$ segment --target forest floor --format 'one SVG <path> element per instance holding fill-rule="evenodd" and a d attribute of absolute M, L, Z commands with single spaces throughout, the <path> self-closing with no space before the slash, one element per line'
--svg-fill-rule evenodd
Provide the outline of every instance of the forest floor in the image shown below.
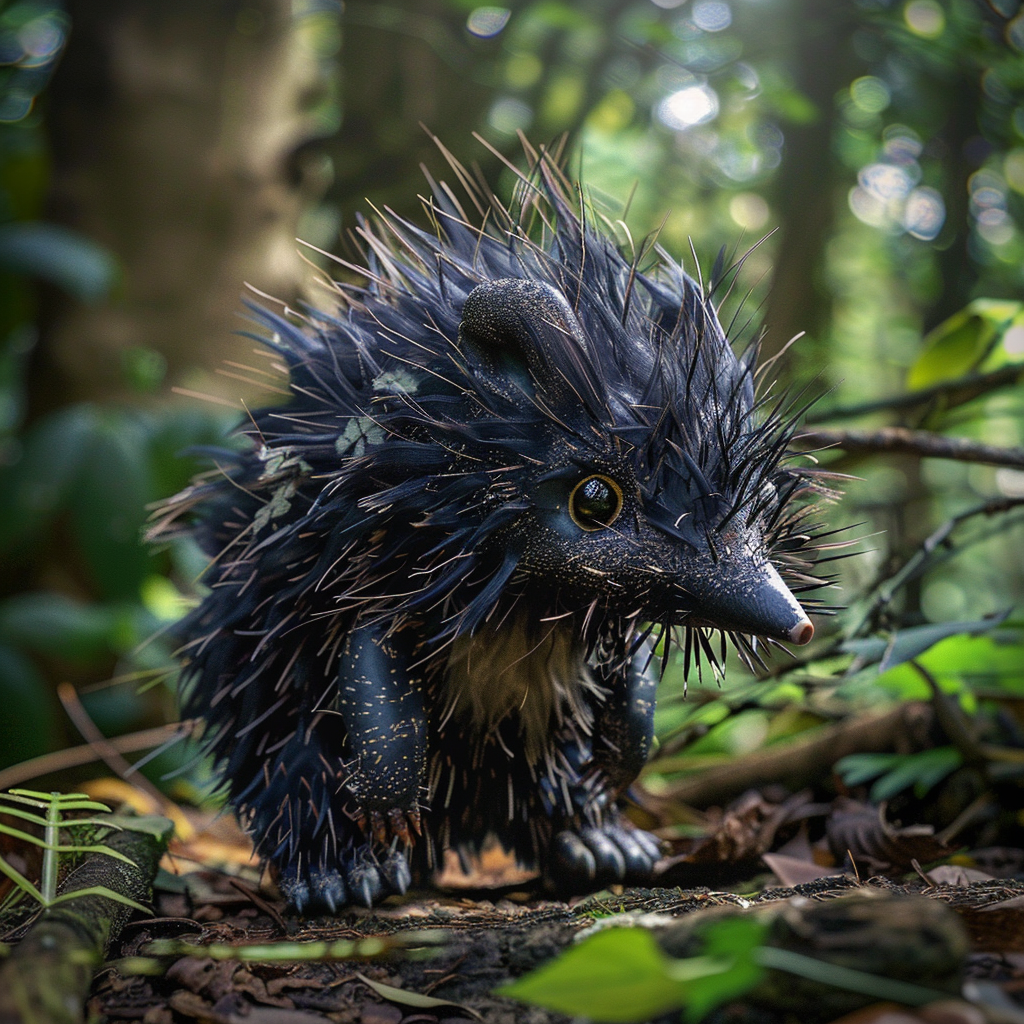
<path fill-rule="evenodd" d="M 547 963 L 584 934 L 611 923 L 652 927 L 661 947 L 675 957 L 694 954 L 693 923 L 709 915 L 754 914 L 773 920 L 770 942 L 879 976 L 901 978 L 945 993 L 947 998 L 914 1011 L 874 997 L 835 990 L 826 971 L 820 979 L 776 978 L 706 1018 L 721 1024 L 780 1024 L 841 1021 L 852 1024 L 1024 1024 L 1024 881 L 952 866 L 906 875 L 899 881 L 818 868 L 818 878 L 782 887 L 779 878 L 808 872 L 810 862 L 790 853 L 775 857 L 774 872 L 740 882 L 754 861 L 734 861 L 731 870 L 701 868 L 689 854 L 664 861 L 663 888 L 611 890 L 569 902 L 544 899 L 526 875 L 501 888 L 411 892 L 371 910 L 347 909 L 335 917 L 298 918 L 269 886 L 261 888 L 254 867 L 219 871 L 172 856 L 157 878 L 154 918 L 141 918 L 128 925 L 95 983 L 88 1008 L 91 1021 L 166 1024 L 199 1021 L 214 1024 L 447 1024 L 477 1019 L 498 1024 L 555 1024 L 572 1018 L 496 994 L 497 988 Z M 160 975 L 135 973 L 160 939 L 176 943 L 162 954 Z M 222 817 L 214 826 L 225 851 L 236 843 L 231 820 Z M 717 876 L 721 891 L 694 885 L 694 872 Z M 1001 850 L 989 856 L 1014 869 L 1017 851 Z M 724 815 L 722 831 L 736 833 L 741 815 Z M 668 1022 L 684 1019 L 675 1011 L 652 1019 Z"/>

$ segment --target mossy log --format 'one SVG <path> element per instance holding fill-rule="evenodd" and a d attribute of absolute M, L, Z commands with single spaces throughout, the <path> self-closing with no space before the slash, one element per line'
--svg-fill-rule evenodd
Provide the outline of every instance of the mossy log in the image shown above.
<path fill-rule="evenodd" d="M 92 893 L 72 898 L 46 909 L 0 968 L 0 1024 L 76 1024 L 85 1020 L 84 1006 L 95 970 L 101 965 L 109 945 L 135 911 L 130 906 L 105 896 Z M 102 853 L 91 856 L 68 875 L 60 891 L 61 895 L 102 886 L 139 903 L 150 901 L 152 881 L 173 826 L 168 820 L 165 828 L 118 830 L 104 840 L 105 845 L 130 859 L 131 865 Z"/>

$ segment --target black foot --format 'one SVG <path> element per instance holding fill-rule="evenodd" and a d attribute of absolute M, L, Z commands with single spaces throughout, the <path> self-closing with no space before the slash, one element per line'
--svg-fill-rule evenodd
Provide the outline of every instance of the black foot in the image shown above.
<path fill-rule="evenodd" d="M 660 855 L 659 841 L 651 834 L 638 829 L 629 829 L 618 823 L 609 823 L 596 827 L 590 826 L 577 829 L 566 829 L 556 834 L 552 844 L 551 855 L 546 874 L 548 881 L 556 890 L 564 892 L 584 892 L 599 886 L 619 882 L 630 884 L 648 884 L 653 876 L 653 868 Z"/>
<path fill-rule="evenodd" d="M 307 871 L 288 866 L 283 869 L 279 885 L 288 902 L 301 914 L 337 913 L 347 905 L 358 904 L 368 907 L 392 894 L 403 894 L 411 883 L 411 871 L 405 855 L 394 844 L 390 849 L 376 852 L 365 844 L 346 854 L 339 868 L 321 865 Z"/>

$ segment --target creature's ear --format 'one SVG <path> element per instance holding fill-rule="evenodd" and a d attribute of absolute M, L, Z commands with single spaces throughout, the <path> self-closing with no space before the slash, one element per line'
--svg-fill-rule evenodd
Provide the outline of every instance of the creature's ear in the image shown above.
<path fill-rule="evenodd" d="M 558 400 L 572 392 L 596 407 L 598 400 L 597 381 L 585 335 L 571 307 L 562 294 L 550 284 L 526 279 L 507 278 L 484 283 L 473 289 L 465 299 L 460 327 L 460 341 L 469 341 L 496 354 L 504 352 L 524 360 L 539 389 Z"/>

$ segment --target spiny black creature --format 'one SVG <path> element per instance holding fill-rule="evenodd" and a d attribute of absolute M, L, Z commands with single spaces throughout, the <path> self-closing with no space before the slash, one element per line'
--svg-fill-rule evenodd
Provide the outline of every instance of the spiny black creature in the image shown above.
<path fill-rule="evenodd" d="M 753 350 L 737 359 L 703 290 L 660 251 L 656 268 L 645 271 L 588 222 L 554 163 L 541 154 L 509 210 L 454 165 L 482 217 L 475 227 L 447 186 L 433 186 L 431 234 L 390 214 L 360 230 L 368 250 L 365 286 L 337 285 L 338 310 L 290 320 L 260 310 L 272 350 L 290 375 L 291 403 L 253 414 L 250 450 L 220 456 L 218 469 L 169 502 L 156 533 L 187 530 L 214 559 L 206 577 L 211 592 L 183 623 L 184 714 L 206 720 L 205 738 L 236 810 L 296 908 L 336 910 L 351 900 L 369 904 L 429 873 L 445 849 L 472 852 L 491 836 L 563 891 L 649 878 L 659 850 L 654 837 L 624 824 L 615 800 L 639 773 L 650 748 L 655 695 L 652 652 L 659 633 L 666 655 L 674 629 L 686 663 L 720 665 L 710 634 L 717 629 L 751 662 L 760 662 L 756 638 L 806 644 L 814 628 L 793 594 L 817 588 L 809 474 L 781 464 L 795 428 L 781 410 L 755 398 Z"/>

